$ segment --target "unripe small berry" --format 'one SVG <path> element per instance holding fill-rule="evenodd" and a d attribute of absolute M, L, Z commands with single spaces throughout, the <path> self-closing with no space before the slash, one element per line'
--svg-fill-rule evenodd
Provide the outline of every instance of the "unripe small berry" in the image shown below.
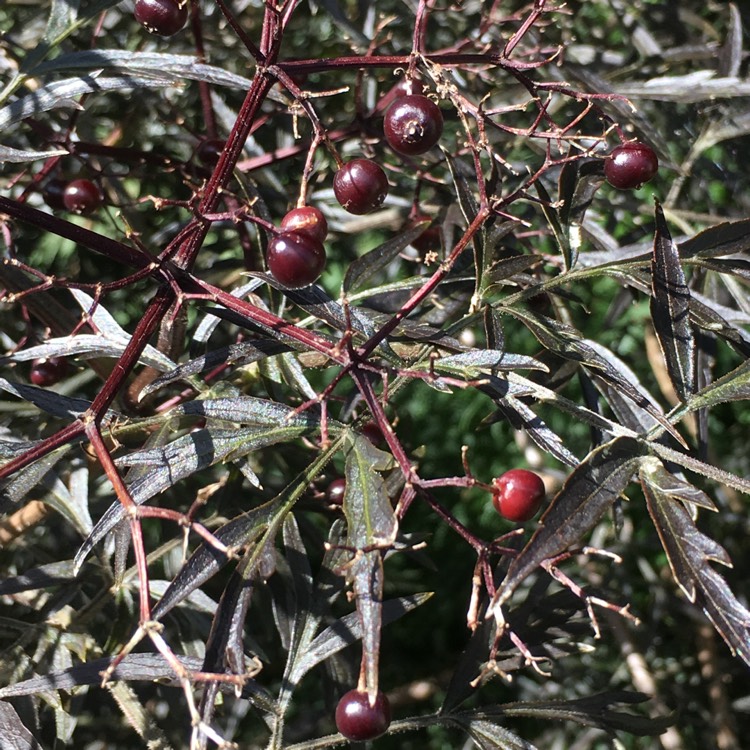
<path fill-rule="evenodd" d="M 56 384 L 66 375 L 68 367 L 66 359 L 61 357 L 49 357 L 51 358 L 33 360 L 29 376 L 32 384 L 41 387 L 48 387 Z"/>

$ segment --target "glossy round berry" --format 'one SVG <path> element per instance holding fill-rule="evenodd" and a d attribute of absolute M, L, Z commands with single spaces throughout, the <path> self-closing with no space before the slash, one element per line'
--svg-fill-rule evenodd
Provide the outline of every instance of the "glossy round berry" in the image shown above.
<path fill-rule="evenodd" d="M 51 357 L 46 359 L 39 359 L 33 360 L 30 373 L 30 379 L 33 384 L 42 387 L 48 387 L 56 384 L 64 377 L 68 369 L 66 359 L 59 357 Z"/>
<path fill-rule="evenodd" d="M 297 232 L 285 232 L 274 237 L 269 243 L 266 256 L 268 268 L 275 278 L 284 286 L 290 289 L 298 289 L 308 286 L 318 279 L 325 267 L 326 257 L 324 247 L 318 240 L 311 236 Z"/>
<path fill-rule="evenodd" d="M 349 740 L 359 742 L 370 740 L 380 736 L 386 732 L 390 724 L 391 718 L 390 704 L 386 696 L 381 692 L 377 693 L 374 705 L 370 705 L 368 695 L 366 691 L 350 690 L 339 701 L 336 708 L 335 717 L 336 725 L 340 733 Z"/>
<path fill-rule="evenodd" d="M 134 12 L 135 19 L 150 33 L 167 37 L 175 34 L 181 30 L 186 23 L 188 14 L 187 0 L 180 2 L 176 0 L 136 0 Z"/>
<path fill-rule="evenodd" d="M 326 239 L 328 232 L 328 227 L 326 219 L 323 213 L 317 208 L 310 206 L 305 206 L 293 209 L 284 216 L 280 224 L 282 231 L 289 232 L 295 232 L 312 236 L 320 242 L 322 242 Z"/>
<path fill-rule="evenodd" d="M 212 167 L 218 162 L 226 142 L 221 139 L 204 139 L 199 145 L 197 149 L 196 154 L 200 162 L 206 166 Z"/>
<path fill-rule="evenodd" d="M 652 147 L 636 141 L 623 144 L 613 149 L 609 157 L 605 160 L 604 171 L 606 179 L 613 187 L 624 190 L 638 188 L 653 178 L 658 170 L 658 158 Z"/>
<path fill-rule="evenodd" d="M 63 196 L 63 202 L 66 209 L 77 214 L 88 214 L 93 212 L 99 208 L 102 202 L 102 198 L 98 188 L 91 180 L 81 178 L 69 182 L 64 191 Z"/>
<path fill-rule="evenodd" d="M 327 502 L 332 505 L 342 505 L 346 486 L 346 480 L 343 478 L 337 478 L 330 482 L 326 490 L 326 494 L 325 494 Z"/>
<path fill-rule="evenodd" d="M 434 101 L 421 94 L 412 94 L 397 98 L 386 113 L 384 121 L 384 134 L 391 148 L 400 154 L 412 156 L 425 153 L 438 143 L 443 131 L 443 118 L 439 107 Z"/>
<path fill-rule="evenodd" d="M 46 184 L 42 191 L 42 196 L 45 202 L 50 208 L 62 210 L 65 206 L 63 201 L 65 189 L 68 183 L 60 179 L 51 179 Z"/>
<path fill-rule="evenodd" d="M 517 522 L 529 521 L 539 510 L 544 500 L 546 492 L 542 479 L 536 473 L 523 469 L 514 469 L 493 480 L 493 503 L 497 511 L 506 519 Z"/>
<path fill-rule="evenodd" d="M 365 214 L 379 207 L 385 200 L 388 190 L 388 183 L 386 175 L 382 168 L 372 161 L 364 158 L 358 158 L 347 163 L 340 168 L 334 177 L 333 184 L 334 193 L 341 206 L 350 213 L 358 215 Z"/>

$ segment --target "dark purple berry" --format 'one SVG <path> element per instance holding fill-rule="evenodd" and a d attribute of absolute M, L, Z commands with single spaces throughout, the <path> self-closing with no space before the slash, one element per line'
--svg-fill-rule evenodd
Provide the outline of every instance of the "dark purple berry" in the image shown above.
<path fill-rule="evenodd" d="M 604 171 L 606 179 L 613 187 L 624 190 L 638 188 L 653 178 L 658 170 L 658 157 L 652 148 L 646 144 L 635 141 L 623 144 L 613 149 L 609 157 L 605 160 Z"/>
<path fill-rule="evenodd" d="M 63 202 L 66 209 L 77 214 L 90 214 L 99 208 L 102 202 L 102 198 L 98 188 L 92 181 L 83 178 L 69 182 L 64 191 L 63 196 Z"/>
<path fill-rule="evenodd" d="M 188 13 L 187 0 L 183 0 L 180 4 L 177 0 L 136 0 L 134 11 L 135 19 L 150 33 L 167 37 L 175 34 L 183 28 L 187 20 Z"/>
<path fill-rule="evenodd" d="M 201 142 L 198 147 L 196 153 L 200 162 L 206 166 L 212 167 L 218 162 L 226 142 L 221 139 L 206 139 Z"/>
<path fill-rule="evenodd" d="M 269 270 L 282 285 L 290 289 L 298 289 L 308 286 L 318 279 L 325 266 L 326 258 L 324 247 L 318 240 L 311 236 L 297 232 L 285 232 L 274 237 L 269 243 L 266 256 L 267 263 Z"/>
<path fill-rule="evenodd" d="M 517 522 L 529 521 L 539 510 L 544 500 L 546 492 L 542 479 L 536 473 L 523 469 L 513 469 L 506 472 L 501 476 L 493 480 L 493 503 L 497 511 L 506 519 Z"/>
<path fill-rule="evenodd" d="M 366 691 L 351 690 L 340 699 L 336 707 L 335 720 L 339 732 L 351 741 L 360 742 L 370 740 L 380 736 L 385 733 L 390 725 L 391 717 L 390 703 L 383 692 L 377 692 L 374 705 L 370 705 L 368 695 Z"/>
<path fill-rule="evenodd" d="M 333 187 L 335 196 L 344 209 L 350 213 L 358 215 L 365 214 L 379 207 L 385 200 L 388 190 L 388 183 L 386 175 L 382 168 L 372 161 L 364 158 L 357 158 L 343 165 L 334 176 Z"/>
<path fill-rule="evenodd" d="M 443 117 L 440 109 L 434 101 L 421 94 L 412 94 L 397 98 L 386 113 L 384 121 L 384 134 L 390 146 L 400 154 L 412 156 L 425 153 L 438 143 L 443 131 Z"/>
<path fill-rule="evenodd" d="M 46 359 L 39 359 L 33 360 L 30 373 L 30 380 L 34 385 L 42 387 L 48 387 L 56 384 L 64 377 L 68 369 L 66 359 L 59 357 L 51 357 Z"/>
<path fill-rule="evenodd" d="M 283 218 L 280 225 L 282 231 L 287 232 L 295 232 L 312 236 L 320 242 L 322 242 L 326 239 L 328 232 L 328 227 L 326 219 L 323 213 L 317 208 L 310 206 L 304 206 L 290 210 Z"/>
<path fill-rule="evenodd" d="M 42 192 L 42 196 L 46 204 L 52 209 L 61 210 L 65 208 L 64 199 L 64 192 L 67 185 L 66 181 L 59 179 L 51 179 L 46 184 Z"/>
<path fill-rule="evenodd" d="M 330 482 L 326 490 L 325 496 L 328 503 L 332 505 L 342 505 L 346 486 L 346 480 L 343 478 L 337 478 Z"/>

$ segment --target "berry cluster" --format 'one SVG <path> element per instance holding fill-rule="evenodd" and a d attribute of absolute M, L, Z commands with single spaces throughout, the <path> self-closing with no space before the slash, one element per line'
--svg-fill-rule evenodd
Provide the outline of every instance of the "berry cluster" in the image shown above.
<path fill-rule="evenodd" d="M 327 235 L 327 222 L 321 211 L 313 207 L 306 206 L 291 210 L 282 220 L 280 233 L 272 238 L 267 248 L 266 259 L 269 271 L 282 285 L 290 289 L 298 289 L 308 286 L 318 279 L 325 267 L 326 255 L 322 242 Z"/>

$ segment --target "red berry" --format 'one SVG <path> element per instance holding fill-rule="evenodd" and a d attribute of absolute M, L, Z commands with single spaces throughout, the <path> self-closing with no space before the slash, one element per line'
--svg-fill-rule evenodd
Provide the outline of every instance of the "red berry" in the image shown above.
<path fill-rule="evenodd" d="M 64 180 L 58 179 L 51 179 L 46 184 L 42 192 L 42 196 L 46 204 L 51 208 L 61 210 L 65 208 L 64 199 L 64 192 L 67 184 Z"/>
<path fill-rule="evenodd" d="M 399 97 L 387 111 L 384 121 L 384 133 L 389 145 L 398 153 L 411 156 L 425 153 L 438 143 L 443 131 L 443 119 L 441 111 L 437 104 L 426 96 L 419 94 L 413 94 Z"/>
<path fill-rule="evenodd" d="M 196 153 L 198 158 L 201 163 L 207 166 L 214 166 L 218 161 L 225 146 L 225 141 L 221 139 L 206 139 L 201 142 L 198 147 Z"/>
<path fill-rule="evenodd" d="M 326 499 L 330 505 L 342 505 L 346 486 L 346 480 L 343 478 L 337 478 L 330 482 L 326 490 Z"/>
<path fill-rule="evenodd" d="M 308 286 L 318 279 L 325 266 L 326 256 L 323 245 L 316 239 L 309 235 L 296 232 L 287 232 L 275 236 L 269 243 L 266 256 L 268 268 L 275 278 L 284 286 L 291 289 L 298 289 Z"/>
<path fill-rule="evenodd" d="M 181 4 L 176 0 L 136 0 L 134 11 L 135 19 L 150 33 L 167 37 L 175 34 L 182 29 L 188 18 L 187 0 L 182 0 Z"/>
<path fill-rule="evenodd" d="M 63 202 L 66 209 L 77 214 L 88 214 L 93 212 L 100 207 L 102 200 L 98 187 L 91 181 L 87 179 L 78 179 L 70 182 L 65 189 L 63 195 Z"/>
<path fill-rule="evenodd" d="M 336 725 L 340 733 L 349 740 L 359 742 L 373 739 L 385 733 L 390 725 L 391 717 L 390 703 L 383 692 L 377 692 L 374 705 L 370 705 L 367 692 L 355 690 L 350 690 L 339 701 L 336 708 L 335 717 Z"/>
<path fill-rule="evenodd" d="M 334 177 L 333 187 L 336 198 L 343 208 L 350 213 L 358 215 L 365 214 L 379 207 L 385 200 L 388 190 L 388 182 L 385 173 L 380 166 L 368 159 L 359 158 L 351 161 L 341 167 Z"/>
<path fill-rule="evenodd" d="M 323 213 L 317 208 L 310 206 L 305 206 L 293 209 L 284 216 L 281 222 L 281 230 L 287 232 L 295 232 L 311 236 L 321 242 L 326 239 L 328 232 L 328 227 L 326 219 Z"/>
<path fill-rule="evenodd" d="M 620 189 L 633 189 L 638 188 L 653 178 L 658 170 L 658 158 L 652 147 L 636 141 L 623 144 L 613 149 L 609 157 L 605 160 L 604 171 L 607 181 L 614 187 Z"/>
<path fill-rule="evenodd" d="M 497 511 L 505 518 L 512 521 L 521 522 L 530 520 L 539 510 L 545 497 L 546 491 L 542 480 L 536 473 L 523 469 L 513 469 L 493 480 L 493 503 Z"/>
<path fill-rule="evenodd" d="M 42 387 L 48 387 L 56 384 L 64 377 L 67 371 L 67 363 L 66 359 L 59 357 L 51 357 L 46 359 L 37 359 L 32 361 L 32 365 L 30 373 L 30 379 L 33 384 Z"/>

